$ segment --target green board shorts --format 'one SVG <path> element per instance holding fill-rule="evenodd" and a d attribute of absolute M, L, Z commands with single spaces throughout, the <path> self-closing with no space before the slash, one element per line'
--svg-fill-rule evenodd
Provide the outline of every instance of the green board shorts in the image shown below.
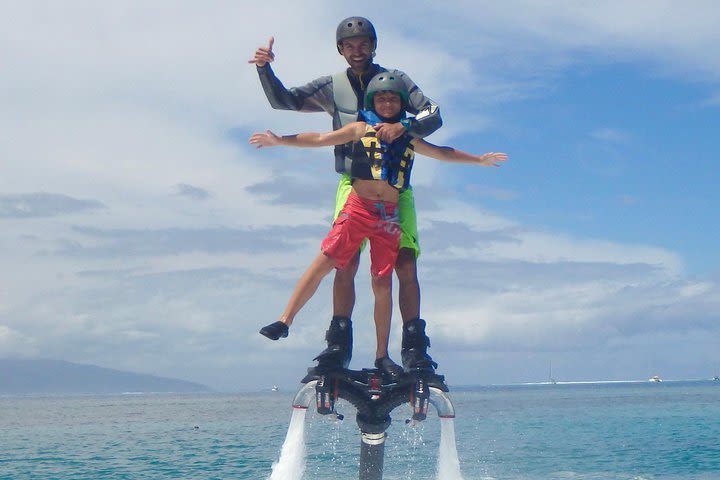
<path fill-rule="evenodd" d="M 417 220 L 414 199 L 414 195 L 411 187 L 399 193 L 398 209 L 402 234 L 400 241 L 400 248 L 408 248 L 414 250 L 416 258 L 420 255 L 419 239 L 417 229 Z M 341 174 L 336 194 L 336 203 L 333 221 L 335 220 L 343 208 L 352 189 L 352 184 L 350 176 L 346 174 Z M 367 238 L 361 246 L 361 251 L 366 246 Z"/>

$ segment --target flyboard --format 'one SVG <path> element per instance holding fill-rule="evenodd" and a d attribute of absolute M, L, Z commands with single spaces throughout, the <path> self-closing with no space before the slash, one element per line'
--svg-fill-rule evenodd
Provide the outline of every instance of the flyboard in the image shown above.
<path fill-rule="evenodd" d="M 454 407 L 448 395 L 449 390 L 442 375 L 437 374 L 431 370 L 418 370 L 404 373 L 397 378 L 389 378 L 376 369 L 353 370 L 319 366 L 309 368 L 293 400 L 293 409 L 308 409 L 314 401 L 318 413 L 322 415 L 334 415 L 342 419 L 335 409 L 335 403 L 338 398 L 346 400 L 357 410 L 356 421 L 360 430 L 361 444 L 359 464 L 359 480 L 381 480 L 383 476 L 386 431 L 391 423 L 390 413 L 396 408 L 408 402 L 412 408 L 412 418 L 407 422 L 419 422 L 425 420 L 428 413 L 429 405 L 433 405 L 441 419 L 453 419 L 455 415 Z"/>

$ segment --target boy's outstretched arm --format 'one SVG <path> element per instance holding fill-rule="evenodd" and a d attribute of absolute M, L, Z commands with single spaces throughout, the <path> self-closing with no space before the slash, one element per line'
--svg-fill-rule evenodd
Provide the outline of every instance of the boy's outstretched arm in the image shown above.
<path fill-rule="evenodd" d="M 292 135 L 280 136 L 269 130 L 264 133 L 255 133 L 250 138 L 248 143 L 257 145 L 257 148 L 279 146 L 304 147 L 316 147 L 340 145 L 359 140 L 365 132 L 365 122 L 354 122 L 334 131 L 324 133 L 312 132 L 301 133 Z"/>
<path fill-rule="evenodd" d="M 438 146 L 421 139 L 416 139 L 412 142 L 417 153 L 436 159 L 450 162 L 474 164 L 482 166 L 492 166 L 499 167 L 501 163 L 507 160 L 508 156 L 506 153 L 496 152 L 490 152 L 480 155 L 473 154 L 446 146 Z"/>

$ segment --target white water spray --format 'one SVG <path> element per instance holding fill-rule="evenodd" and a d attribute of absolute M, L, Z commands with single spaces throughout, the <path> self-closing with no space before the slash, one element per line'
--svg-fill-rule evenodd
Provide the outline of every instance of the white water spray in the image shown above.
<path fill-rule="evenodd" d="M 278 462 L 272 465 L 272 473 L 268 480 L 301 480 L 305 470 L 305 446 L 304 437 L 305 417 L 308 409 L 303 408 L 293 408 L 293 411 L 286 438 L 281 450 L 281 454 Z"/>
<path fill-rule="evenodd" d="M 454 418 L 440 418 L 441 434 L 437 468 L 437 480 L 463 480 L 460 470 L 459 460 L 457 452 L 455 436 L 454 422 Z"/>

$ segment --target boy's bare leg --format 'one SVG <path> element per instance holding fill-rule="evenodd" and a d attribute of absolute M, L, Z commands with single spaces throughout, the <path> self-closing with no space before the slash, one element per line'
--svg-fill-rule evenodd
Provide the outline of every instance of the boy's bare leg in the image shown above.
<path fill-rule="evenodd" d="M 316 291 L 321 281 L 336 264 L 333 260 L 321 253 L 315 259 L 298 281 L 285 309 L 281 315 L 280 320 L 265 326 L 260 330 L 260 334 L 272 340 L 277 340 L 280 338 L 287 337 L 289 327 L 292 323 L 296 314 L 303 307 Z"/>
<path fill-rule="evenodd" d="M 323 278 L 334 268 L 335 264 L 334 260 L 321 253 L 315 259 L 307 270 L 303 274 L 297 283 L 285 309 L 280 318 L 281 322 L 289 326 L 291 325 L 297 312 L 304 306 L 317 290 Z"/>
<path fill-rule="evenodd" d="M 388 377 L 395 379 L 403 374 L 403 369 L 388 357 L 388 349 L 392 312 L 392 275 L 387 275 L 383 277 L 372 277 L 371 282 L 375 300 L 374 312 L 374 316 L 376 331 L 376 354 L 375 367 Z"/>
<path fill-rule="evenodd" d="M 388 347 L 391 321 L 392 311 L 392 277 L 389 275 L 382 277 L 372 277 L 371 282 L 375 301 L 374 308 L 374 318 L 376 330 L 376 359 L 382 358 L 388 356 Z"/>
<path fill-rule="evenodd" d="M 333 289 L 333 315 L 336 316 L 351 318 L 355 300 L 355 293 L 354 278 L 357 272 L 359 264 L 359 253 L 350 261 L 344 269 L 336 271 L 334 278 Z"/>

